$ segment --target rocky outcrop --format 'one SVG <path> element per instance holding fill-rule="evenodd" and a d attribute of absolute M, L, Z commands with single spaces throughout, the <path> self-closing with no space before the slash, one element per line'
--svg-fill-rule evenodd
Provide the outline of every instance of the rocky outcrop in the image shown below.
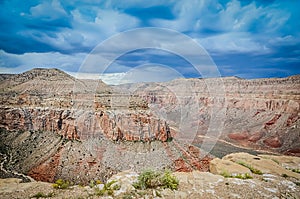
<path fill-rule="evenodd" d="M 291 156 L 285 156 L 279 155 L 281 156 L 275 155 L 271 155 L 261 154 L 257 156 L 260 157 L 264 159 L 268 159 L 272 160 L 278 164 L 282 167 L 289 170 L 299 170 L 300 166 L 300 158 L 295 157 Z"/>
<path fill-rule="evenodd" d="M 100 127 L 103 131 L 104 135 L 107 135 L 111 139 L 115 141 L 123 140 L 128 141 L 142 141 L 146 142 L 156 140 L 162 141 L 164 142 L 171 138 L 175 133 L 169 126 L 166 121 L 155 118 L 153 115 L 145 113 L 125 113 L 115 114 L 112 112 L 102 112 L 98 115 Z"/>
<path fill-rule="evenodd" d="M 234 162 L 229 160 L 216 158 L 212 160 L 209 165 L 210 165 L 209 169 L 211 173 L 216 174 L 234 177 L 238 175 L 243 175 L 247 174 L 251 175 L 251 173 L 250 169 Z"/>
<path fill-rule="evenodd" d="M 83 140 L 93 136 L 99 136 L 104 135 L 108 138 L 114 141 L 145 141 L 143 142 L 158 140 L 165 142 L 172 137 L 175 133 L 169 126 L 166 121 L 159 119 L 148 113 L 141 113 L 126 111 L 122 112 L 104 111 L 96 112 L 81 110 L 70 110 L 31 108 L 33 109 L 13 108 L 0 108 L 0 127 L 5 128 L 11 131 L 16 130 L 29 131 L 27 130 L 36 131 L 45 131 L 57 133 L 69 139 L 79 139 Z"/>
<path fill-rule="evenodd" d="M 70 139 L 78 139 L 79 137 L 76 126 L 74 124 L 75 119 L 71 116 L 71 111 L 67 110 L 40 109 L 38 108 L 27 109 L 17 108 L 0 108 L 0 119 L 1 117 L 0 127 L 4 128 L 10 131 L 18 130 L 23 131 L 43 131 L 54 132 L 62 135 Z"/>
<path fill-rule="evenodd" d="M 279 164 L 277 163 L 276 159 L 284 159 L 283 157 L 279 157 L 273 156 L 276 158 L 272 159 L 272 156 L 262 156 L 260 157 L 252 155 L 245 153 L 236 153 L 234 154 L 229 154 L 224 157 L 223 156 L 223 160 L 231 161 L 239 164 L 249 168 L 252 169 L 252 172 L 262 174 L 272 174 L 282 176 L 288 176 L 293 177 L 297 179 L 300 179 L 300 174 L 291 171 L 286 169 Z M 300 157 L 294 157 L 290 159 L 292 159 L 298 162 L 300 161 Z M 298 165 L 298 168 L 300 168 L 300 165 Z"/>

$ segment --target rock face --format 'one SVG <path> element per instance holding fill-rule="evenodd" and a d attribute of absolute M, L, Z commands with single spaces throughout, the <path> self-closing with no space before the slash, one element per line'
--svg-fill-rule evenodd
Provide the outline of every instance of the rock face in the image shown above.
<path fill-rule="evenodd" d="M 34 70 L 18 75 L 12 76 L 3 80 L 0 87 L 1 93 L 2 107 L 0 107 L 0 126 L 8 130 L 17 130 L 48 131 L 55 132 L 70 139 L 84 139 L 88 136 L 102 134 L 115 141 L 119 140 L 138 141 L 151 141 L 156 140 L 165 141 L 172 137 L 172 131 L 166 121 L 159 118 L 149 111 L 147 111 L 147 105 L 137 96 L 128 96 L 124 94 L 112 93 L 110 88 L 102 82 L 89 80 L 77 80 L 58 70 L 54 69 L 47 70 L 43 69 L 32 69 Z"/>
<path fill-rule="evenodd" d="M 176 171 L 190 171 L 195 170 L 208 171 L 211 158 L 191 144 L 199 144 L 198 136 L 220 139 L 240 146 L 294 155 L 299 155 L 300 150 L 299 121 L 299 96 L 300 76 L 278 79 L 246 80 L 235 78 L 207 79 L 180 79 L 164 83 L 144 83 L 111 87 L 106 85 L 101 81 L 76 79 L 56 69 L 35 69 L 18 75 L 1 75 L 0 96 L 1 101 L 0 110 L 0 156 L 4 166 L 0 172 L 5 174 L 14 172 L 28 174 L 36 179 L 51 182 L 59 178 L 69 179 L 75 182 L 87 182 L 96 177 L 105 180 L 116 172 L 129 169 L 133 169 L 139 171 L 151 167 L 159 169 L 170 168 Z M 223 118 L 219 113 L 225 113 Z"/>
<path fill-rule="evenodd" d="M 252 80 L 246 80 L 238 78 L 204 79 L 179 79 L 164 83 L 144 83 L 124 86 L 124 89 L 128 89 L 137 93 L 145 100 L 149 103 L 149 107 L 157 108 L 162 115 L 173 125 L 179 128 L 179 126 L 186 117 L 189 119 L 190 129 L 194 128 L 198 135 L 219 139 L 244 147 L 282 153 L 285 154 L 299 156 L 300 148 L 300 94 L 300 75 L 284 78 L 262 79 Z M 215 128 L 216 125 L 224 127 L 217 130 L 222 132 L 214 132 L 210 129 Z M 226 113 L 218 119 L 218 113 L 223 111 Z M 186 108 L 187 116 L 183 115 Z M 164 107 L 163 114 L 160 107 Z M 181 114 L 181 117 L 176 117 L 176 115 Z M 195 142 L 200 142 L 200 140 L 195 140 Z"/>
<path fill-rule="evenodd" d="M 142 113 L 130 112 L 130 111 L 118 113 L 111 111 L 103 111 L 97 112 L 81 110 L 72 110 L 33 108 L 0 108 L 0 127 L 6 128 L 6 129 L 11 131 L 15 130 L 28 131 L 48 131 L 57 133 L 69 139 L 78 139 L 83 140 L 96 135 L 104 135 L 108 138 L 114 141 L 152 141 L 157 140 L 165 142 L 175 133 L 169 126 L 166 121 L 161 120 L 148 113 Z"/>

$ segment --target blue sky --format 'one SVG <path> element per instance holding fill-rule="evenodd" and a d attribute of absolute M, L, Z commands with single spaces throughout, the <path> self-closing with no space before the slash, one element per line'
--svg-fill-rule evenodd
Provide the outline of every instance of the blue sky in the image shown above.
<path fill-rule="evenodd" d="M 129 0 L 125 1 L 110 0 L 106 1 L 96 0 L 78 1 L 46 0 L 42 1 L 0 0 L 0 73 L 19 73 L 37 67 L 56 67 L 73 74 L 78 72 L 87 55 L 101 42 L 118 33 L 136 28 L 151 27 L 166 28 L 174 30 L 187 35 L 200 44 L 209 54 L 218 67 L 221 76 L 239 76 L 245 78 L 284 77 L 300 73 L 300 13 L 298 9 L 300 5 L 300 0 L 271 0 L 257 1 L 247 0 L 242 1 L 232 0 L 216 0 L 166 1 L 162 0 L 142 1 Z M 186 77 L 196 77 L 200 76 L 192 68 L 190 64 L 180 56 L 160 50 L 151 50 L 139 49 L 119 57 L 108 71 L 100 77 L 108 79 L 116 78 L 132 69 L 142 65 L 157 66 L 166 66 Z M 136 42 L 141 43 L 150 38 L 136 38 Z M 125 41 L 119 45 L 127 45 Z"/>

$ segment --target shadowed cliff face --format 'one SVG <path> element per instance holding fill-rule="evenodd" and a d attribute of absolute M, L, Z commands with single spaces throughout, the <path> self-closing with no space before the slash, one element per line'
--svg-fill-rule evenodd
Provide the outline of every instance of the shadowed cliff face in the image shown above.
<path fill-rule="evenodd" d="M 27 174 L 37 179 L 45 181 L 52 181 L 59 178 L 69 179 L 75 182 L 87 182 L 96 177 L 105 180 L 114 173 L 123 170 L 132 168 L 138 170 L 151 167 L 159 169 L 168 168 L 179 171 L 189 171 L 195 169 L 204 171 L 208 169 L 209 158 L 204 158 L 198 148 L 192 147 L 191 143 L 201 146 L 205 138 L 218 139 L 244 147 L 295 155 L 300 155 L 299 115 L 300 91 L 300 76 L 278 79 L 244 80 L 236 78 L 208 79 L 180 79 L 164 83 L 142 83 L 109 87 L 101 81 L 89 80 L 78 80 L 56 69 L 35 69 L 22 74 L 1 77 L 0 92 L 1 104 L 0 108 L 1 146 L 1 154 L 7 155 L 2 173 L 6 171 L 14 171 Z M 225 117 L 219 118 L 220 123 L 210 123 L 219 116 L 214 113 L 225 109 Z M 219 126 L 221 131 L 213 131 L 214 127 Z"/>

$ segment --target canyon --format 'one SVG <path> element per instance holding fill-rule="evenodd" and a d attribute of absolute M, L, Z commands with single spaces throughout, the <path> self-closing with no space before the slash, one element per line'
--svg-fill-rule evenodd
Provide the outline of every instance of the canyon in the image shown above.
<path fill-rule="evenodd" d="M 141 172 L 144 168 L 169 169 L 176 172 L 198 170 L 204 172 L 209 171 L 209 163 L 216 155 L 210 153 L 220 142 L 247 149 L 285 155 L 300 156 L 300 75 L 282 78 L 247 80 L 235 77 L 199 79 L 176 79 L 170 82 L 154 83 L 141 83 L 110 86 L 99 80 L 77 79 L 57 69 L 34 69 L 21 74 L 11 75 L 0 75 L 0 96 L 1 100 L 0 111 L 0 150 L 1 166 L 0 173 L 2 177 L 19 177 L 29 181 L 23 174 L 40 181 L 53 182 L 60 178 L 67 179 L 75 183 L 86 183 L 95 178 L 105 181 L 118 172 L 130 169 Z"/>

